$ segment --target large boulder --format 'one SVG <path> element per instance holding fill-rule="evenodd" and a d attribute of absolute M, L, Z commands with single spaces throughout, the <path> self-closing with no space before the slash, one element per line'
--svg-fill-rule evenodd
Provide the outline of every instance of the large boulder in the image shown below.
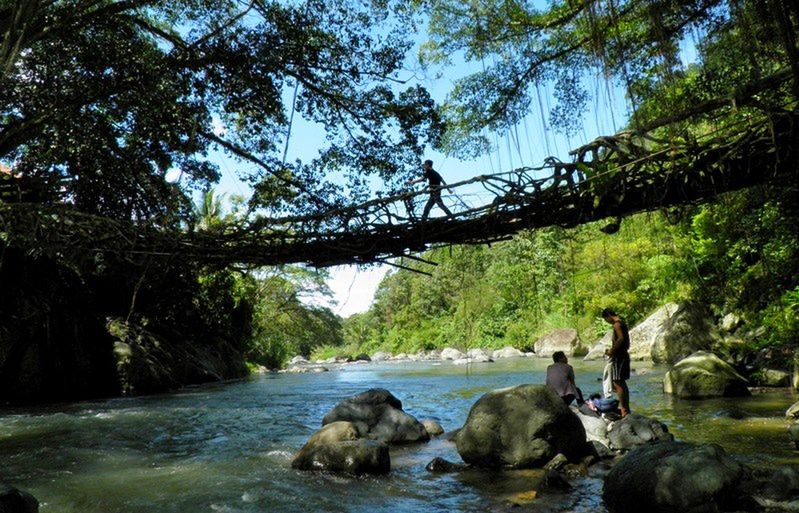
<path fill-rule="evenodd" d="M 581 356 L 587 354 L 587 348 L 583 348 L 576 329 L 557 329 L 538 339 L 534 345 L 534 351 L 537 356 L 542 357 L 551 357 L 555 352 L 560 351 L 564 352 L 568 356 Z"/>
<path fill-rule="evenodd" d="M 456 360 L 461 359 L 467 357 L 464 353 L 456 349 L 452 348 L 446 348 L 441 351 L 440 356 L 441 360 Z"/>
<path fill-rule="evenodd" d="M 695 303 L 680 305 L 669 303 L 659 308 L 646 319 L 630 330 L 630 355 L 632 360 L 651 360 L 657 363 L 672 363 L 699 350 L 711 349 L 723 340 L 712 320 L 712 316 L 705 306 Z"/>
<path fill-rule="evenodd" d="M 392 354 L 388 352 L 378 351 L 372 355 L 371 359 L 373 362 L 377 362 L 389 360 L 392 358 Z"/>
<path fill-rule="evenodd" d="M 0 485 L 0 513 L 37 513 L 39 510 L 39 504 L 36 498 L 30 494 L 12 487 Z"/>
<path fill-rule="evenodd" d="M 357 428 L 353 423 L 345 421 L 336 421 L 324 426 L 312 434 L 306 443 L 304 449 L 326 444 L 344 441 L 351 441 L 360 438 L 359 432 Z"/>
<path fill-rule="evenodd" d="M 791 374 L 784 371 L 773 369 L 764 369 L 760 371 L 753 374 L 755 375 L 750 376 L 758 386 L 769 387 L 787 387 L 791 385 Z"/>
<path fill-rule="evenodd" d="M 445 432 L 440 423 L 435 420 L 431 419 L 424 419 L 420 421 L 431 438 L 442 435 Z"/>
<path fill-rule="evenodd" d="M 799 449 L 799 421 L 792 424 L 788 429 L 789 436 L 794 445 L 796 449 Z"/>
<path fill-rule="evenodd" d="M 712 353 L 704 351 L 698 351 L 674 365 L 666 374 L 664 378 L 664 392 L 684 398 L 695 398 L 729 396 L 745 396 L 750 395 L 747 385 L 747 380 L 737 373 L 734 368 Z"/>
<path fill-rule="evenodd" d="M 525 353 L 511 346 L 507 346 L 501 349 L 494 350 L 492 354 L 492 358 L 496 360 L 501 358 L 524 357 Z"/>
<path fill-rule="evenodd" d="M 385 443 L 369 440 L 359 439 L 351 441 L 344 441 L 318 445 L 312 447 L 299 453 L 292 462 L 292 468 L 300 470 L 320 470 L 334 472 L 344 472 L 358 475 L 363 474 L 387 474 L 390 470 L 390 459 L 388 447 Z"/>
<path fill-rule="evenodd" d="M 293 467 L 305 470 L 309 469 L 317 451 L 319 446 L 347 441 L 353 441 L 361 438 L 355 425 L 349 422 L 341 421 L 336 421 L 324 426 L 312 434 L 306 443 L 294 457 L 292 463 Z"/>
<path fill-rule="evenodd" d="M 475 348 L 467 351 L 467 358 L 471 359 L 476 362 L 489 362 L 493 361 L 491 357 L 488 352 L 484 349 L 480 348 Z"/>
<path fill-rule="evenodd" d="M 665 361 L 666 356 L 665 343 L 665 335 L 669 328 L 669 322 L 675 314 L 679 308 L 676 304 L 670 303 L 660 307 L 643 321 L 630 330 L 630 355 L 632 360 L 644 360 Z"/>
<path fill-rule="evenodd" d="M 337 405 L 324 416 L 322 424 L 326 425 L 338 421 L 348 421 L 353 423 L 362 437 L 389 443 L 399 443 L 422 442 L 429 440 L 429 436 L 423 425 L 416 419 L 403 411 L 401 402 L 388 391 L 384 389 L 371 389 L 363 393 L 352 397 L 343 401 Z"/>
<path fill-rule="evenodd" d="M 659 421 L 637 414 L 630 414 L 620 420 L 616 421 L 609 425 L 607 432 L 607 436 L 610 442 L 610 448 L 619 451 L 624 451 L 653 442 L 669 442 L 674 440 L 673 435 L 668 432 L 667 426 Z"/>
<path fill-rule="evenodd" d="M 596 341 L 583 359 L 587 361 L 603 359 L 605 355 L 605 351 L 611 347 L 612 341 L 612 330 L 608 330 L 603 337 Z"/>
<path fill-rule="evenodd" d="M 746 499 L 740 485 L 749 477 L 746 468 L 732 459 L 717 444 L 697 445 L 680 442 L 663 442 L 642 446 L 632 451 L 609 472 L 604 481 L 603 499 L 610 513 L 637 513 L 641 512 L 662 513 L 670 512 L 693 513 L 728 511 L 738 511 Z"/>
<path fill-rule="evenodd" d="M 306 358 L 300 355 L 298 355 L 290 359 L 289 364 L 292 365 L 302 364 L 306 364 L 310 363 Z"/>
<path fill-rule="evenodd" d="M 799 402 L 796 402 L 786 410 L 786 417 L 790 419 L 799 420 Z"/>
<path fill-rule="evenodd" d="M 504 467 L 523 468 L 540 466 L 546 463 L 559 453 L 563 454 L 571 461 L 576 461 L 587 452 L 586 435 L 581 422 L 554 392 L 544 385 L 521 385 L 515 387 L 495 390 L 484 395 L 471 408 L 466 422 L 456 437 L 457 450 L 465 462 L 482 467 Z"/>

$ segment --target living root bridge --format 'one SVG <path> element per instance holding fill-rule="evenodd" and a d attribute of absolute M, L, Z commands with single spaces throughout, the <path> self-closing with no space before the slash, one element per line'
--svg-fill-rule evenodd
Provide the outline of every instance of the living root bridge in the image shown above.
<path fill-rule="evenodd" d="M 573 152 L 575 162 L 563 163 L 551 158 L 542 168 L 517 170 L 510 173 L 482 176 L 451 186 L 457 189 L 480 186 L 494 194 L 493 200 L 481 206 L 465 208 L 451 216 L 422 221 L 409 214 L 409 201 L 427 199 L 427 191 L 403 194 L 311 216 L 258 220 L 246 226 L 230 228 L 220 233 L 182 231 L 101 218 L 77 212 L 68 205 L 46 205 L 27 203 L 0 203 L 0 237 L 6 244 L 53 257 L 72 259 L 94 258 L 99 252 L 138 262 L 143 256 L 188 259 L 211 265 L 241 264 L 270 265 L 305 263 L 320 267 L 341 264 L 378 262 L 443 244 L 483 244 L 507 239 L 521 230 L 557 225 L 569 227 L 597 220 L 684 204 L 703 202 L 722 193 L 765 183 L 797 184 L 799 141 L 799 115 L 785 111 L 750 122 L 732 136 L 728 131 L 704 142 L 664 143 L 645 135 L 627 132 L 599 139 Z M 535 176 L 550 171 L 542 178 Z"/>

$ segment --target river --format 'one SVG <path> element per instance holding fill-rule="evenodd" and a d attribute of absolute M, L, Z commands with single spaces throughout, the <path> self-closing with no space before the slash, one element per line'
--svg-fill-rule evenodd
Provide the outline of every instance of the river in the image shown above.
<path fill-rule="evenodd" d="M 542 383 L 549 360 L 520 358 L 466 367 L 432 362 L 349 365 L 325 373 L 255 375 L 244 381 L 188 388 L 177 393 L 135 398 L 124 398 L 0 411 L 0 481 L 28 491 L 39 499 L 42 513 L 179 513 L 330 512 L 480 512 L 507 509 L 508 499 L 528 490 L 540 471 L 475 471 L 443 475 L 429 474 L 423 467 L 436 456 L 460 462 L 454 444 L 442 440 L 392 449 L 392 471 L 388 476 L 356 478 L 294 471 L 290 467 L 291 456 L 320 425 L 323 415 L 342 399 L 376 386 L 388 389 L 402 401 L 405 410 L 418 418 L 436 418 L 447 431 L 462 425 L 472 404 L 488 390 L 525 383 Z M 799 456 L 788 439 L 784 411 L 797 399 L 788 389 L 756 394 L 752 398 L 676 401 L 660 391 L 664 369 L 634 362 L 636 373 L 630 381 L 632 411 L 663 420 L 679 440 L 718 443 L 739 460 L 757 466 L 799 463 Z M 575 490 L 566 495 L 545 495 L 525 501 L 524 511 L 601 512 L 601 478 L 591 477 L 577 480 Z M 579 386 L 586 392 L 598 391 L 603 362 L 573 361 Z"/>

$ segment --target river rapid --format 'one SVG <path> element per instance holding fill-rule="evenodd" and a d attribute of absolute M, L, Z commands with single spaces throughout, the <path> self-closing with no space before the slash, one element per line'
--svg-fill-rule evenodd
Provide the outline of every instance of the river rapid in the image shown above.
<path fill-rule="evenodd" d="M 489 390 L 526 383 L 543 383 L 548 359 L 516 358 L 459 367 L 447 362 L 390 363 L 334 366 L 326 373 L 255 375 L 243 381 L 189 388 L 173 394 L 75 403 L 33 408 L 0 410 L 0 481 L 28 491 L 39 499 L 42 513 L 151 513 L 360 512 L 478 512 L 508 510 L 510 500 L 523 505 L 513 511 L 550 511 L 601 512 L 601 474 L 577 479 L 570 494 L 531 494 L 541 471 L 471 471 L 445 475 L 429 474 L 423 467 L 436 456 L 460 462 L 454 443 L 436 439 L 427 444 L 391 448 L 392 470 L 388 476 L 357 478 L 291 470 L 290 458 L 319 426 L 325 413 L 341 400 L 372 387 L 386 388 L 402 401 L 404 410 L 416 417 L 437 419 L 447 431 L 462 426 L 474 401 Z M 636 362 L 630 385 L 632 411 L 663 420 L 678 440 L 718 443 L 739 460 L 757 467 L 799 463 L 799 456 L 789 440 L 784 412 L 798 398 L 785 389 L 756 394 L 750 398 L 679 401 L 661 393 L 664 369 Z M 603 362 L 573 361 L 578 384 L 584 392 L 599 391 Z"/>

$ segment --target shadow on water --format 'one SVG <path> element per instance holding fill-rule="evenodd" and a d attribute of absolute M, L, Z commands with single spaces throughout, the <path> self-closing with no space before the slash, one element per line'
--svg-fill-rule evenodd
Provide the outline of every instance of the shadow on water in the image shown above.
<path fill-rule="evenodd" d="M 436 456 L 460 462 L 454 443 L 438 439 L 423 445 L 392 448 L 392 472 L 388 476 L 354 478 L 291 470 L 290 458 L 320 424 L 324 414 L 340 400 L 373 387 L 387 388 L 402 401 L 404 409 L 418 418 L 436 418 L 447 430 L 462 426 L 473 403 L 486 391 L 526 383 L 543 383 L 548 359 L 512 359 L 463 367 L 445 363 L 391 363 L 349 366 L 326 373 L 254 376 L 241 382 L 190 388 L 175 394 L 89 402 L 0 412 L 0 480 L 27 490 L 40 499 L 43 513 L 222 512 L 429 512 L 525 511 L 548 512 L 601 512 L 602 469 L 595 465 L 587 478 L 574 480 L 572 493 L 535 493 L 542 471 L 473 471 L 443 475 L 428 473 L 423 467 Z M 751 398 L 679 401 L 662 394 L 663 369 L 640 365 L 630 384 L 634 411 L 663 420 L 678 439 L 717 443 L 741 460 L 754 464 L 792 463 L 798 460 L 787 439 L 784 411 L 796 399 L 786 391 L 755 395 Z M 587 393 L 599 390 L 603 362 L 574 362 L 578 385 Z"/>

